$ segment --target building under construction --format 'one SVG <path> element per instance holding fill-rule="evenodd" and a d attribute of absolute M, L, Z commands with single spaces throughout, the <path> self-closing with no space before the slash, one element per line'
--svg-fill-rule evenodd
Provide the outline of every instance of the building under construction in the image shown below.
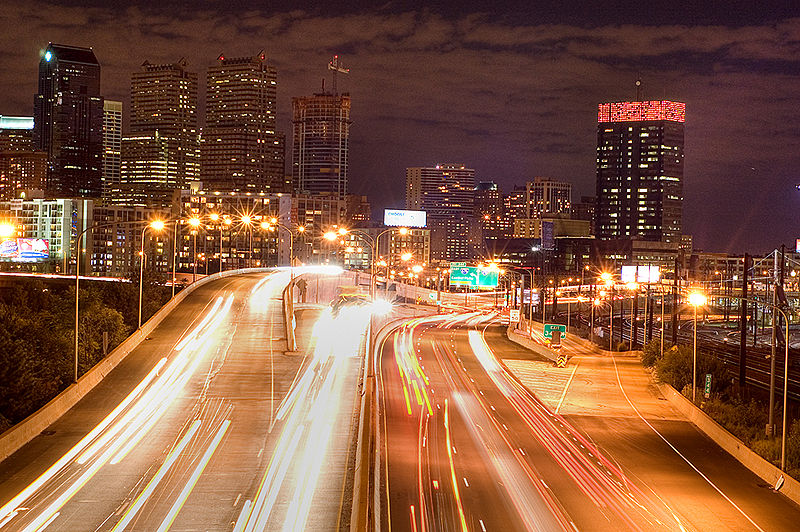
<path fill-rule="evenodd" d="M 292 175 L 296 191 L 304 193 L 317 193 L 326 192 L 334 194 L 342 200 L 347 195 L 349 139 L 351 98 L 348 93 L 338 94 L 336 87 L 336 75 L 338 71 L 346 74 L 347 70 L 339 66 L 337 56 L 329 65 L 334 77 L 333 91 L 329 92 L 323 91 L 307 97 L 296 97 L 292 99 L 293 113 L 293 154 Z"/>

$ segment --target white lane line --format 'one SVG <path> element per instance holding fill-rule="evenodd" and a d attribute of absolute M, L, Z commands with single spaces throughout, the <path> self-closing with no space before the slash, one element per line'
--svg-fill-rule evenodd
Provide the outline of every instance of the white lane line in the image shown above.
<path fill-rule="evenodd" d="M 727 501 L 759 531 L 764 532 L 764 530 L 759 526 L 733 501 L 703 473 L 653 426 L 639 411 L 629 398 L 622 384 L 615 358 L 613 355 L 612 358 L 619 387 L 625 399 L 640 419 L 657 435 L 684 461 L 702 478 Z"/>
<path fill-rule="evenodd" d="M 191 493 L 201 475 L 221 441 L 230 424 L 230 420 L 225 420 L 218 430 L 211 443 L 206 451 L 183 489 L 159 527 L 157 532 L 165 532 L 169 529 Z"/>
<path fill-rule="evenodd" d="M 569 387 L 573 379 L 578 367 L 579 362 L 576 362 L 573 370 L 563 390 L 559 401 L 556 409 L 555 410 L 555 414 L 558 414 L 564 400 Z"/>
<path fill-rule="evenodd" d="M 195 420 L 190 427 L 179 443 L 170 453 L 167 458 L 147 485 L 143 492 L 138 496 L 134 503 L 127 511 L 123 517 L 112 530 L 112 532 L 122 531 L 127 527 L 155 490 L 159 483 L 166 475 L 199 428 L 202 420 Z"/>

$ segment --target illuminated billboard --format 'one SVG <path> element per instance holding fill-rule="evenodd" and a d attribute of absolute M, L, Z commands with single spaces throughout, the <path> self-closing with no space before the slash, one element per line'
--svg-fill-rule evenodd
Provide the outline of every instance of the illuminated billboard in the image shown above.
<path fill-rule="evenodd" d="M 0 260 L 19 262 L 35 262 L 44 261 L 49 259 L 49 242 L 44 239 L 18 238 L 12 238 L 0 241 Z"/>
<path fill-rule="evenodd" d="M 621 281 L 624 283 L 636 282 L 641 283 L 655 283 L 660 281 L 660 267 L 656 266 L 632 266 L 622 266 L 621 271 Z"/>
<path fill-rule="evenodd" d="M 385 209 L 384 214 L 384 225 L 391 227 L 417 227 L 422 228 L 426 227 L 426 211 L 391 209 Z"/>

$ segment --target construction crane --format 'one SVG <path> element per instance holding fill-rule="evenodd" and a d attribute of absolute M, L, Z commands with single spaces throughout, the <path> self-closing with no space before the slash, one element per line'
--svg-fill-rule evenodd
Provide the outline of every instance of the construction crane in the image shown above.
<path fill-rule="evenodd" d="M 328 63 L 328 68 L 333 71 L 332 80 L 333 90 L 333 94 L 337 96 L 337 73 L 348 74 L 350 70 L 347 68 L 345 68 L 340 64 L 338 55 L 334 55 L 332 60 Z"/>

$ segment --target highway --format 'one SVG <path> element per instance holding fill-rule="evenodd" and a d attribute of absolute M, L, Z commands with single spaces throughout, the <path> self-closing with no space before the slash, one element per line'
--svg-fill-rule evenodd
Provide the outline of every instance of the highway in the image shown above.
<path fill-rule="evenodd" d="M 298 333 L 306 338 L 305 355 L 287 355 L 280 296 L 290 277 L 286 272 L 241 275 L 208 283 L 193 293 L 93 391 L 45 432 L 0 464 L 0 528 L 4 530 L 114 530 L 333 530 L 350 510 L 344 491 L 354 431 L 354 412 L 362 343 L 370 314 L 360 309 L 345 309 L 336 316 L 317 310 L 318 320 L 299 324 Z"/>
<path fill-rule="evenodd" d="M 469 313 L 410 320 L 385 339 L 376 356 L 378 420 L 377 439 L 377 505 L 380 528 L 415 531 L 450 530 L 790 530 L 799 521 L 800 508 L 772 490 L 656 397 L 639 363 L 632 358 L 603 356 L 567 339 L 565 348 L 573 358 L 568 368 L 556 368 L 504 338 L 493 315 Z"/>

